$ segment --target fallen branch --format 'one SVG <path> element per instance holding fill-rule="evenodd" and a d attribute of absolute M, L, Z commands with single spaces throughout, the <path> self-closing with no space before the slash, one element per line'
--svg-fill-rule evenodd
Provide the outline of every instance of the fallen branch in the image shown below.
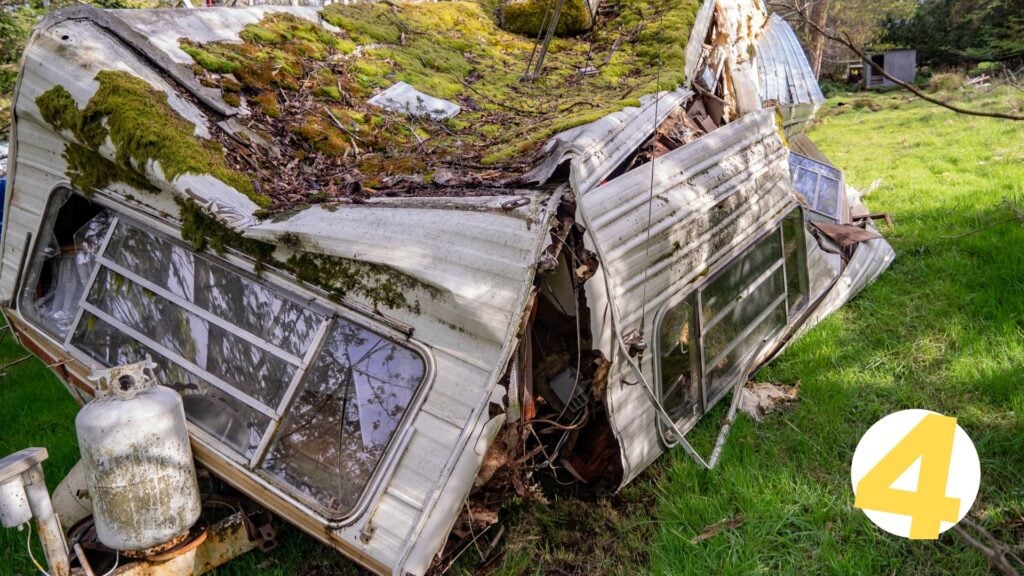
<path fill-rule="evenodd" d="M 1024 561 L 999 541 L 989 532 L 973 521 L 968 518 L 964 518 L 953 529 L 954 533 L 966 543 L 984 554 L 992 567 L 1004 576 L 1020 576 L 1019 568 L 1024 568 Z M 977 538 L 966 530 L 964 526 L 973 531 L 980 538 Z"/>

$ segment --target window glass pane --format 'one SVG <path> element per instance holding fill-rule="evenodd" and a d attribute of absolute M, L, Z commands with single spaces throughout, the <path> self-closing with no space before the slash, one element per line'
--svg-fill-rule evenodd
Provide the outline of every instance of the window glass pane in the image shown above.
<path fill-rule="evenodd" d="M 839 215 L 839 190 L 840 188 L 839 181 L 828 178 L 822 178 L 820 185 L 820 191 L 818 199 L 814 207 L 818 211 L 838 219 Z"/>
<path fill-rule="evenodd" d="M 158 383 L 176 390 L 182 395 L 186 413 L 192 422 L 205 431 L 248 458 L 252 457 L 269 422 L 268 418 L 226 394 L 208 385 L 204 381 L 95 316 L 85 312 L 75 332 L 71 343 L 107 368 L 145 360 L 148 354 L 157 365 L 154 374 Z"/>
<path fill-rule="evenodd" d="M 702 290 L 702 306 L 703 322 L 708 322 L 733 301 L 737 299 L 741 292 L 752 285 L 760 275 L 782 258 L 780 243 L 777 235 L 770 235 L 756 244 L 711 281 L 709 285 Z"/>
<path fill-rule="evenodd" d="M 783 269 L 780 265 L 768 279 L 764 281 L 749 294 L 739 300 L 735 306 L 722 317 L 720 321 L 704 331 L 704 342 L 705 358 L 709 360 L 713 359 L 732 343 L 735 339 L 745 329 L 781 295 L 785 293 L 785 282 Z M 769 236 L 775 243 L 779 242 L 777 231 Z"/>
<path fill-rule="evenodd" d="M 220 327 L 105 268 L 100 269 L 87 301 L 119 321 L 195 365 L 198 369 L 206 371 L 275 410 L 296 370 L 294 366 Z"/>
<path fill-rule="evenodd" d="M 308 349 L 323 318 L 311 310 L 281 296 L 276 292 L 234 271 L 210 261 L 181 244 L 123 223 L 114 233 L 106 254 L 111 260 L 151 282 L 167 289 L 175 295 L 297 356 L 302 356 Z"/>
<path fill-rule="evenodd" d="M 83 198 L 58 192 L 53 197 L 54 206 L 37 244 L 32 264 L 26 274 L 25 289 L 21 299 L 22 311 L 41 328 L 61 340 L 65 338 L 76 316 L 80 299 L 95 265 L 95 257 L 114 217 L 112 213 L 88 202 Z"/>
<path fill-rule="evenodd" d="M 781 303 L 734 348 L 729 352 L 716 360 L 715 365 L 707 365 L 706 387 L 709 404 L 708 408 L 720 399 L 729 388 L 735 384 L 741 373 L 753 359 L 753 355 L 760 350 L 764 339 L 769 337 L 787 324 L 785 305 Z"/>
<path fill-rule="evenodd" d="M 659 326 L 659 349 L 663 406 L 671 417 L 677 421 L 692 416 L 699 404 L 697 399 L 699 391 L 692 364 L 694 336 L 693 299 L 692 295 L 668 311 L 663 317 Z"/>
<path fill-rule="evenodd" d="M 817 200 L 817 193 L 818 175 L 806 169 L 798 168 L 795 170 L 796 174 L 793 182 L 794 188 L 805 197 L 809 205 L 813 206 Z"/>
<path fill-rule="evenodd" d="M 830 165 L 791 152 L 789 161 L 791 174 L 794 188 L 805 197 L 810 208 L 838 222 L 840 217 L 841 201 L 840 197 L 841 189 L 842 172 Z"/>
<path fill-rule="evenodd" d="M 346 512 L 354 506 L 376 467 L 425 374 L 425 363 L 414 351 L 353 323 L 339 319 L 306 377 L 305 385 L 283 424 L 281 435 L 273 445 L 264 463 L 264 468 L 334 514 Z"/>
<path fill-rule="evenodd" d="M 789 302 L 790 316 L 793 317 L 808 301 L 809 295 L 806 251 L 803 219 L 801 210 L 795 210 L 783 221 L 782 228 L 784 241 L 785 263 L 787 279 L 787 290 Z"/>

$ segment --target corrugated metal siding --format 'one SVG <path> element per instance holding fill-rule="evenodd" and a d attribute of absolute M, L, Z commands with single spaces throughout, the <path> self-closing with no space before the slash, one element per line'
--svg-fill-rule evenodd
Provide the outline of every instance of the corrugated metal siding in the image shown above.
<path fill-rule="evenodd" d="M 654 315 L 671 297 L 688 292 L 709 267 L 755 235 L 764 234 L 766 225 L 795 205 L 789 181 L 788 152 L 778 134 L 773 112 L 760 110 L 656 160 L 653 195 L 650 190 L 651 166 L 642 166 L 585 194 L 578 205 L 588 228 L 589 237 L 602 259 L 601 271 L 586 284 L 594 331 L 602 349 L 613 361 L 607 396 L 612 424 L 623 450 L 626 483 L 641 471 L 663 451 L 651 402 L 641 386 L 622 383 L 636 380 L 614 346 L 607 306 L 615 306 L 621 332 L 639 328 L 642 313 L 646 334 L 652 335 Z M 643 368 L 649 382 L 653 382 L 652 354 L 645 354 Z M 650 212 L 650 252 L 646 251 L 649 208 Z M 649 261 L 645 305 L 644 271 Z"/>
<path fill-rule="evenodd" d="M 817 110 L 826 101 L 805 54 L 795 33 L 787 22 L 773 13 L 757 43 L 757 65 L 761 100 L 764 106 L 778 106 L 783 116 L 783 122 L 787 135 L 791 136 L 801 131 Z"/>
<path fill-rule="evenodd" d="M 795 33 L 788 23 L 776 14 L 772 14 L 757 43 L 757 59 L 762 102 L 774 102 L 781 105 L 806 104 L 822 104 L 826 101 L 799 41 Z"/>
<path fill-rule="evenodd" d="M 274 242 L 286 233 L 316 252 L 386 264 L 442 289 L 439 298 L 422 295 L 422 312 L 388 311 L 391 316 L 414 327 L 416 339 L 430 344 L 437 365 L 436 377 L 412 426 L 412 437 L 400 458 L 378 504 L 372 505 L 368 518 L 376 532 L 364 549 L 366 553 L 402 570 L 421 573 L 444 541 L 461 508 L 438 504 L 447 500 L 462 501 L 475 477 L 475 467 L 467 476 L 452 474 L 457 462 L 474 458 L 488 403 L 515 343 L 513 334 L 532 284 L 533 267 L 546 240 L 553 211 L 550 194 L 521 192 L 531 203 L 513 211 L 499 208 L 510 197 L 480 198 L 462 202 L 439 199 L 446 207 L 431 207 L 432 201 L 344 206 L 331 212 L 314 206 L 282 222 L 261 224 L 246 231 L 247 236 Z M 340 537 L 357 542 L 362 522 L 338 532 Z M 402 556 L 409 556 L 408 564 L 401 566 Z"/>
<path fill-rule="evenodd" d="M 681 88 L 674 91 L 642 96 L 640 107 L 629 107 L 588 124 L 557 134 L 546 143 L 543 152 L 544 158 L 522 179 L 526 182 L 543 183 L 550 179 L 560 165 L 567 161 L 572 161 L 571 180 L 572 188 L 577 191 L 585 191 L 597 186 L 644 143 L 654 132 L 655 128 L 678 106 L 692 96 L 693 92 Z"/>

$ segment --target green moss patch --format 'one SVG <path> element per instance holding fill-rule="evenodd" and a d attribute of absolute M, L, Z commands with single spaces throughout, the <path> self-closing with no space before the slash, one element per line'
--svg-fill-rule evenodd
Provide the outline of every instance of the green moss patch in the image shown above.
<path fill-rule="evenodd" d="M 261 270 L 267 263 L 294 274 L 300 280 L 320 287 L 336 302 L 350 296 L 364 297 L 376 308 L 404 309 L 419 314 L 420 303 L 408 295 L 414 291 L 424 292 L 435 298 L 440 296 L 440 291 L 434 287 L 384 265 L 368 263 L 339 257 L 303 252 L 301 243 L 295 235 L 283 235 L 280 245 L 296 253 L 284 262 L 274 259 L 275 246 L 258 240 L 248 239 L 204 212 L 202 208 L 191 200 L 178 200 L 182 239 L 191 243 L 196 250 L 210 249 L 222 255 L 228 247 L 248 255 L 256 261 L 256 271 Z"/>
<path fill-rule="evenodd" d="M 547 0 L 514 0 L 506 4 L 501 10 L 500 20 L 502 28 L 517 34 L 533 37 L 546 30 L 550 23 L 544 18 L 551 18 L 554 2 Z M 556 35 L 563 36 L 578 34 L 587 31 L 594 23 L 588 3 L 584 0 L 565 0 L 562 11 L 555 31 Z"/>
<path fill-rule="evenodd" d="M 415 290 L 427 291 L 432 297 L 437 297 L 441 294 L 436 288 L 384 265 L 374 264 L 333 256 L 306 253 L 302 253 L 291 257 L 284 266 L 294 273 L 299 279 L 321 287 L 326 290 L 334 299 L 340 299 L 350 295 L 359 296 L 371 302 L 376 309 L 382 306 L 393 309 L 405 309 L 417 314 L 420 313 L 420 302 L 409 299 L 409 293 Z"/>
<path fill-rule="evenodd" d="M 150 160 L 158 162 L 168 181 L 184 174 L 210 174 L 248 196 L 260 205 L 269 205 L 269 199 L 254 192 L 253 184 L 246 176 L 229 168 L 220 145 L 194 136 L 194 127 L 169 106 L 166 94 L 154 88 L 144 80 L 124 71 L 100 71 L 96 77 L 99 87 L 96 93 L 80 111 L 71 94 L 61 86 L 54 86 L 35 100 L 44 120 L 57 129 L 72 132 L 80 147 L 68 146 L 64 154 L 70 165 L 69 178 L 82 184 L 84 191 L 93 190 L 112 181 L 121 181 L 138 186 L 145 180 L 144 169 Z M 95 151 L 109 138 L 116 152 L 113 162 L 80 162 L 86 155 L 82 148 Z M 140 188 L 156 190 L 151 184 Z M 93 153 L 89 161 L 100 155 Z"/>

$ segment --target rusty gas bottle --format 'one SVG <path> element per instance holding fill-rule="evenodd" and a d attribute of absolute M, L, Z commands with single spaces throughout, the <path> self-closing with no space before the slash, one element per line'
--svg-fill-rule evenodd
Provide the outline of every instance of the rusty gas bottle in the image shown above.
<path fill-rule="evenodd" d="M 92 502 L 97 537 L 105 545 L 116 550 L 144 555 L 172 546 L 185 536 L 200 516 L 201 502 L 181 397 L 175 391 L 157 384 L 151 376 L 152 363 L 144 362 L 106 370 L 93 379 L 98 382 L 97 397 L 80 411 L 76 419 L 76 427 L 87 484 Z"/>

